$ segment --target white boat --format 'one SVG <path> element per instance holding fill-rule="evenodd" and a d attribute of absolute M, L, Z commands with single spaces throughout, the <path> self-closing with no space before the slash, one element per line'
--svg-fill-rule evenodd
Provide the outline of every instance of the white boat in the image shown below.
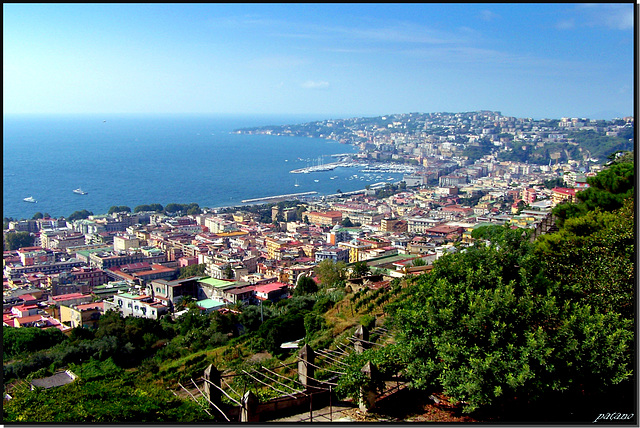
<path fill-rule="evenodd" d="M 297 180 L 296 179 L 296 183 L 294 185 L 295 187 L 299 187 L 300 186 Z"/>
<path fill-rule="evenodd" d="M 316 183 L 320 181 L 317 179 L 315 179 L 314 182 L 316 182 Z"/>
<path fill-rule="evenodd" d="M 84 191 L 80 188 L 76 189 L 74 189 L 73 192 L 74 193 L 82 195 L 87 195 L 85 194 L 89 193 Z"/>
<path fill-rule="evenodd" d="M 31 196 L 23 199 L 25 202 L 36 203 L 38 202 Z"/>

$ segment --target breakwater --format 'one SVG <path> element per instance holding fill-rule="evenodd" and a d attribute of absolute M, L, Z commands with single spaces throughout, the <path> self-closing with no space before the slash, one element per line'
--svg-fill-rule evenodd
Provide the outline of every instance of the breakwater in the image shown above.
<path fill-rule="evenodd" d="M 290 194 L 272 196 L 257 198 L 249 199 L 245 199 L 240 202 L 245 203 L 249 203 L 265 201 L 271 201 L 275 200 L 284 199 L 295 198 L 301 196 L 306 196 L 315 194 L 319 193 L 316 191 L 312 191 L 308 192 L 305 192 Z"/>

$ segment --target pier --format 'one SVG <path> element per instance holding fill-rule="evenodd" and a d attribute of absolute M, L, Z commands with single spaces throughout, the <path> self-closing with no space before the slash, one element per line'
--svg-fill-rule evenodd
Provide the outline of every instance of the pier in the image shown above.
<path fill-rule="evenodd" d="M 243 203 L 249 203 L 265 201 L 294 198 L 302 196 L 306 196 L 315 194 L 319 193 L 316 191 L 310 191 L 306 192 L 290 194 L 271 196 L 251 199 L 247 199 L 240 201 Z"/>

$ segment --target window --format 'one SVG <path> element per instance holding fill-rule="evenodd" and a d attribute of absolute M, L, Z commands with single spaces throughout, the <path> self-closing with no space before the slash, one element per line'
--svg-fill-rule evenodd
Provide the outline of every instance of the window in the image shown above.
<path fill-rule="evenodd" d="M 118 301 L 118 306 L 121 307 L 123 306 L 123 302 L 120 298 Z"/>
<path fill-rule="evenodd" d="M 128 303 L 127 307 L 128 305 L 128 308 L 132 308 L 132 303 Z"/>
<path fill-rule="evenodd" d="M 139 306 L 137 305 L 135 305 L 134 309 L 137 310 L 139 309 Z"/>

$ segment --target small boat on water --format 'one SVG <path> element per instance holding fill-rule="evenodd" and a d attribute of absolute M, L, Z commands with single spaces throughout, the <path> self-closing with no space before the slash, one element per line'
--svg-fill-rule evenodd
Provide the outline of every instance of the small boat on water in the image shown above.
<path fill-rule="evenodd" d="M 317 179 L 315 179 L 314 182 L 316 182 L 316 183 L 320 181 Z"/>
<path fill-rule="evenodd" d="M 37 203 L 37 199 L 36 201 L 32 196 L 28 197 L 27 197 L 22 200 L 26 201 L 24 202 Z"/>
<path fill-rule="evenodd" d="M 76 189 L 74 189 L 73 192 L 74 193 L 82 195 L 85 195 L 89 193 L 84 191 L 80 188 Z"/>

